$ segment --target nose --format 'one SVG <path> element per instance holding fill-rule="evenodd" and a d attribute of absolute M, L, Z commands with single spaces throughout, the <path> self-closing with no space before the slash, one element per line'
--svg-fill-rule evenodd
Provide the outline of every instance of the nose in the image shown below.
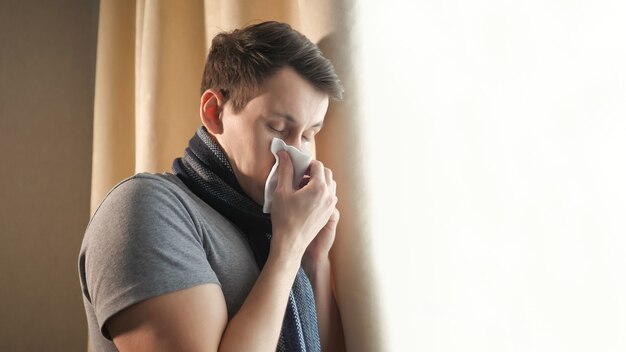
<path fill-rule="evenodd" d="M 289 145 L 293 146 L 299 150 L 302 151 L 302 139 L 300 135 L 296 135 L 298 136 L 290 137 L 284 141 L 286 142 L 285 143 Z"/>

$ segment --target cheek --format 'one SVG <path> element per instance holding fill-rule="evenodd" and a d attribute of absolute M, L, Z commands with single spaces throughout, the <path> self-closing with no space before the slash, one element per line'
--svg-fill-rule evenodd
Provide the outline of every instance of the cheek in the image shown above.
<path fill-rule="evenodd" d="M 250 143 L 249 147 L 255 149 L 249 154 L 254 158 L 248 162 L 250 175 L 253 175 L 259 184 L 264 183 L 271 169 L 275 162 L 275 159 L 270 150 L 271 141 L 263 138 L 259 138 L 254 143 Z"/>
<path fill-rule="evenodd" d="M 262 177 L 267 177 L 276 160 L 270 150 L 269 146 L 261 150 L 258 151 L 258 167 Z"/>

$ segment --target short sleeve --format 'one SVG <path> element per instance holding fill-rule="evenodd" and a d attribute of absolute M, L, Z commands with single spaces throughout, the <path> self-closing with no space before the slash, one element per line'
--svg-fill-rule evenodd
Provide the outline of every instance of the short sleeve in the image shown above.
<path fill-rule="evenodd" d="M 116 313 L 136 303 L 156 296 L 207 283 L 220 283 L 209 263 L 203 244 L 203 239 L 191 215 L 181 200 L 182 195 L 176 192 L 173 185 L 158 179 L 135 176 L 117 185 L 109 194 L 95 213 L 87 229 L 81 255 L 84 267 L 84 289 L 93 307 L 101 331 L 106 338 L 111 338 L 103 327 L 107 320 Z"/>

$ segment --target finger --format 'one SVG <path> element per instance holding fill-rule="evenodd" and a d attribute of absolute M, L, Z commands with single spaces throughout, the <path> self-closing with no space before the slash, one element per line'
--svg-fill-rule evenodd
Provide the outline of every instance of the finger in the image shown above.
<path fill-rule="evenodd" d="M 335 213 L 336 209 L 337 211 L 336 207 L 338 200 L 339 199 L 335 196 L 334 195 L 332 200 L 331 207 L 329 214 L 327 222 L 330 220 Z"/>
<path fill-rule="evenodd" d="M 310 176 L 306 175 L 304 175 L 300 182 L 298 189 L 305 187 L 309 182 L 310 180 Z"/>
<path fill-rule="evenodd" d="M 325 168 L 324 172 L 325 174 L 325 181 L 328 187 L 332 187 L 333 179 L 333 177 L 332 170 L 328 168 Z"/>
<path fill-rule="evenodd" d="M 317 182 L 325 182 L 324 168 L 322 163 L 321 162 L 317 160 L 313 160 L 310 165 L 310 175 L 311 181 L 317 180 Z"/>
<path fill-rule="evenodd" d="M 283 188 L 291 190 L 293 189 L 293 167 L 291 159 L 288 153 L 284 150 L 278 152 L 279 161 L 277 173 L 278 177 L 277 188 Z"/>

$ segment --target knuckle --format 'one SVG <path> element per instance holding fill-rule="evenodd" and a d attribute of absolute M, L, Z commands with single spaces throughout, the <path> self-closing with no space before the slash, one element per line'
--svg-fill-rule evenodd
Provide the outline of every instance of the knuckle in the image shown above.
<path fill-rule="evenodd" d="M 336 197 L 326 197 L 326 202 L 325 200 L 326 205 L 330 207 L 334 207 L 334 206 L 336 202 Z"/>
<path fill-rule="evenodd" d="M 283 184 L 278 184 L 275 190 L 275 197 L 281 198 L 285 198 L 287 195 L 288 188 L 287 185 Z"/>
<path fill-rule="evenodd" d="M 322 187 L 319 183 L 317 183 L 312 187 L 312 191 L 313 195 L 317 198 L 319 198 L 323 197 L 324 191 Z"/>

